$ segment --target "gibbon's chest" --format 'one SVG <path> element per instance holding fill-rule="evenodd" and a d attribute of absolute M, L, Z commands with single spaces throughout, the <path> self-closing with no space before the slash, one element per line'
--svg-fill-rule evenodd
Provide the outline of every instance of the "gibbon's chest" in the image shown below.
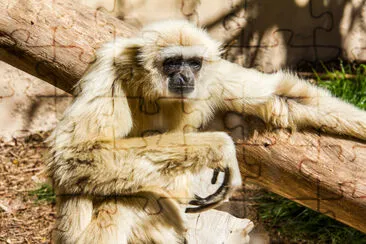
<path fill-rule="evenodd" d="M 162 99 L 152 102 L 145 102 L 141 99 L 134 100 L 128 100 L 133 122 L 133 127 L 129 135 L 129 137 L 148 135 L 159 133 L 163 133 L 171 131 L 178 132 L 189 132 L 196 131 L 203 127 L 203 126 L 211 116 L 209 109 L 206 103 L 203 102 L 199 103 L 187 103 L 178 100 L 174 101 L 167 99 Z"/>
<path fill-rule="evenodd" d="M 182 118 L 182 114 L 179 107 L 174 106 L 170 106 L 161 101 L 147 102 L 141 99 L 137 100 L 129 101 L 129 106 L 130 106 L 133 124 L 133 128 L 129 134 L 129 137 L 137 137 L 159 133 L 164 133 L 168 131 L 174 130 L 178 127 L 179 122 Z"/>

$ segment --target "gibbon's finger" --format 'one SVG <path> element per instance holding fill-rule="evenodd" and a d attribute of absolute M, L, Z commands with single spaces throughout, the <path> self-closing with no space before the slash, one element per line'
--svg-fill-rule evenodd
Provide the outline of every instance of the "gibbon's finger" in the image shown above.
<path fill-rule="evenodd" d="M 212 208 L 215 207 L 220 204 L 221 201 L 217 202 L 216 202 L 202 206 L 194 208 L 186 208 L 185 213 L 198 213 Z"/>
<path fill-rule="evenodd" d="M 229 168 L 225 168 L 224 173 L 225 173 L 224 178 L 224 179 L 221 186 L 217 189 L 217 191 L 205 198 L 202 198 L 196 195 L 195 196 L 195 200 L 190 201 L 189 204 L 198 206 L 200 207 L 192 208 L 188 208 L 186 209 L 186 213 L 195 213 L 200 212 L 213 207 L 217 205 L 224 200 L 227 196 L 229 192 L 230 187 L 229 186 L 230 178 L 231 176 Z"/>
<path fill-rule="evenodd" d="M 218 178 L 219 172 L 223 172 L 223 171 L 217 168 L 215 168 L 213 174 L 211 181 L 211 184 L 215 184 L 216 183 Z"/>
<path fill-rule="evenodd" d="M 196 199 L 191 201 L 190 202 L 191 205 L 205 205 L 208 203 L 216 201 L 217 197 L 222 196 L 222 193 L 227 191 L 229 187 L 228 185 L 231 177 L 230 171 L 228 167 L 226 167 L 223 172 L 224 172 L 224 178 L 222 183 L 220 187 L 214 193 L 210 195 L 205 198 L 202 198 L 196 195 L 195 194 Z M 224 198 L 220 198 L 221 201 Z M 218 169 L 217 169 L 218 171 L 220 170 Z"/>

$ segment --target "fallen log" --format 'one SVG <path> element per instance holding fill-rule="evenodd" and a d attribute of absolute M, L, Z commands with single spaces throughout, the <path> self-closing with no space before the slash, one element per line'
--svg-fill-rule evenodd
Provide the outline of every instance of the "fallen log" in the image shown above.
<path fill-rule="evenodd" d="M 122 36 L 127 37 L 131 36 L 135 29 L 121 21 L 103 12 L 91 9 L 71 1 L 15 1 L 0 1 L 0 59 L 22 70 L 48 82 L 68 92 L 83 73 L 87 67 L 95 58 L 95 50 L 102 43 L 113 40 L 117 36 Z"/>
<path fill-rule="evenodd" d="M 289 133 L 285 130 L 281 130 L 269 132 L 265 131 L 263 123 L 257 118 L 241 116 L 229 113 L 216 116 L 216 121 L 208 129 L 217 129 L 229 131 L 236 142 L 244 183 L 255 182 L 260 184 L 272 191 L 328 215 L 366 233 L 366 143 L 348 138 L 321 134 L 315 131 Z M 104 13 L 90 9 L 67 0 L 62 1 L 30 0 L 26 1 L 0 1 L 0 56 L 2 60 L 42 79 L 68 92 L 94 59 L 95 49 L 103 42 L 111 40 L 117 36 L 130 36 L 136 31 L 121 21 Z"/>
<path fill-rule="evenodd" d="M 240 165 L 244 184 L 251 182 L 258 184 L 276 193 L 347 224 L 361 231 L 366 232 L 366 178 L 366 146 L 365 142 L 339 136 L 323 134 L 317 131 L 290 132 L 280 129 L 273 131 L 267 131 L 264 123 L 258 118 L 251 116 L 244 116 L 233 113 L 227 113 L 216 116 L 214 121 L 209 125 L 208 130 L 224 130 L 230 133 L 237 145 L 237 155 Z M 248 201 L 248 199 L 233 198 L 234 201 Z"/>

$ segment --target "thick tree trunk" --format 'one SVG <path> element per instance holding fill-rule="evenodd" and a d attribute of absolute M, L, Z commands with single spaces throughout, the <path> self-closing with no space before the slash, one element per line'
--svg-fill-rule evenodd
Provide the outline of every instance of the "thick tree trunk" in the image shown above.
<path fill-rule="evenodd" d="M 295 133 L 291 134 L 282 130 L 277 133 L 266 133 L 238 144 L 239 154 L 241 161 L 241 168 L 245 181 L 259 183 L 272 191 L 336 219 L 366 233 L 366 145 L 360 142 L 313 133 Z M 270 144 L 267 139 L 271 140 Z"/>
<path fill-rule="evenodd" d="M 244 182 L 258 182 L 270 190 L 337 219 L 366 233 L 366 143 L 339 137 L 321 135 L 316 132 L 297 132 L 290 134 L 286 131 L 265 132 L 263 123 L 255 118 L 243 118 L 231 113 L 223 115 L 218 115 L 209 129 L 230 130 L 237 144 L 238 156 L 241 166 Z M 101 43 L 112 39 L 116 36 L 131 36 L 135 30 L 122 22 L 101 12 L 92 10 L 80 5 L 74 4 L 67 0 L 62 1 L 34 0 L 9 1 L 0 1 L 0 30 L 1 60 L 49 82 L 62 89 L 69 92 L 71 88 L 94 59 L 95 48 Z"/>
<path fill-rule="evenodd" d="M 316 131 L 290 132 L 284 130 L 268 131 L 261 119 L 251 116 L 244 116 L 229 112 L 217 115 L 207 129 L 212 130 L 227 130 L 237 144 L 237 156 L 240 163 L 244 184 L 251 182 L 257 183 L 278 194 L 302 204 L 314 210 L 318 211 L 360 230 L 366 233 L 366 146 L 364 142 L 338 136 L 322 134 Z M 237 201 L 250 201 L 250 199 L 233 199 Z"/>

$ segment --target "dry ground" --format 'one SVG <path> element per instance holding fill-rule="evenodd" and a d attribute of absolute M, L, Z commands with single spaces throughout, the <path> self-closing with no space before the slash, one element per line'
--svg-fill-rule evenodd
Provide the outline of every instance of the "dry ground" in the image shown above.
<path fill-rule="evenodd" d="M 15 139 L 10 142 L 6 142 L 0 141 L 0 243 L 49 243 L 50 235 L 55 219 L 55 210 L 52 203 L 45 201 L 37 201 L 36 196 L 31 196 L 30 191 L 37 189 L 41 183 L 45 181 L 42 171 L 44 164 L 42 158 L 45 148 L 43 142 L 44 134 L 36 134 L 31 136 Z"/>

